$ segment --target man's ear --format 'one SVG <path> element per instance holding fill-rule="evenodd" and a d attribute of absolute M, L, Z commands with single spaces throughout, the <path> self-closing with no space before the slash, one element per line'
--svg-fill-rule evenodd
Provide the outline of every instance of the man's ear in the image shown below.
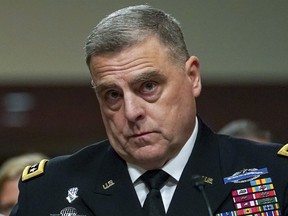
<path fill-rule="evenodd" d="M 191 56 L 186 62 L 185 66 L 185 70 L 192 84 L 193 92 L 195 97 L 197 97 L 200 95 L 202 86 L 201 85 L 200 67 L 200 63 L 198 58 L 195 56 Z"/>

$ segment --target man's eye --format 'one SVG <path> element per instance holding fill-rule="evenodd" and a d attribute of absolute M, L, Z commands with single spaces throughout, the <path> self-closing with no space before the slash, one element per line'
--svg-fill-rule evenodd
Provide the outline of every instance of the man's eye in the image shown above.
<path fill-rule="evenodd" d="M 141 91 L 144 93 L 151 93 L 153 90 L 154 92 L 154 90 L 157 86 L 155 82 L 149 81 L 150 82 L 145 82 L 142 86 Z"/>
<path fill-rule="evenodd" d="M 114 90 L 111 90 L 107 92 L 106 95 L 106 99 L 110 101 L 111 100 L 116 100 L 120 97 L 120 93 L 119 92 Z"/>
<path fill-rule="evenodd" d="M 106 101 L 107 105 L 111 106 L 115 106 L 117 104 L 121 97 L 122 96 L 120 92 L 115 90 L 111 90 L 107 91 L 104 95 L 104 100 Z"/>
<path fill-rule="evenodd" d="M 121 104 L 121 101 L 123 97 L 123 93 L 121 91 L 113 89 L 109 89 L 111 90 L 105 90 L 99 94 L 99 97 L 108 108 L 114 110 L 118 109 Z"/>

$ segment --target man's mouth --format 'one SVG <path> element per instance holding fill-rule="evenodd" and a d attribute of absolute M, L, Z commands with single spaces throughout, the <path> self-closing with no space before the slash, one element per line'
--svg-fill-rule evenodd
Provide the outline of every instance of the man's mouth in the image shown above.
<path fill-rule="evenodd" d="M 131 135 L 130 138 L 134 138 L 143 137 L 147 135 L 154 133 L 152 131 L 150 132 L 143 132 Z"/>

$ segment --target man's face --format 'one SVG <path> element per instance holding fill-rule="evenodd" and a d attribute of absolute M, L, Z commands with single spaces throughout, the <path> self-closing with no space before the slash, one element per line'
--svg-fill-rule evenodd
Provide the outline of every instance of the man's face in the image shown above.
<path fill-rule="evenodd" d="M 112 146 L 119 155 L 126 161 L 137 165 L 145 169 L 154 169 L 162 166 L 179 152 L 192 133 L 195 123 L 196 108 L 195 105 L 195 98 L 200 94 L 201 88 L 199 69 L 199 62 L 197 58 L 192 56 L 182 65 L 175 63 L 169 54 L 169 50 L 164 46 L 153 36 L 143 42 L 117 53 L 112 53 L 104 55 L 92 57 L 90 65 L 91 75 L 96 87 L 95 90 L 98 98 L 103 119 L 107 134 Z"/>

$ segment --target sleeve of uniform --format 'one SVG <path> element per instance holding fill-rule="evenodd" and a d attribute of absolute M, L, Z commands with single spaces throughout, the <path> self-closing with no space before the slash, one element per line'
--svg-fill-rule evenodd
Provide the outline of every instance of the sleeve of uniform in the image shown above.
<path fill-rule="evenodd" d="M 21 214 L 18 214 L 18 202 L 13 208 L 10 214 L 10 216 L 16 216 Z"/>
<path fill-rule="evenodd" d="M 28 215 L 27 213 L 27 209 L 29 205 L 29 199 L 27 187 L 27 181 L 28 181 L 43 174 L 44 174 L 45 165 L 48 160 L 44 159 L 38 163 L 31 166 L 27 166 L 24 170 L 18 184 L 19 189 L 19 193 L 18 202 L 13 208 L 10 214 L 10 216 L 21 216 Z"/>
<path fill-rule="evenodd" d="M 10 214 L 10 216 L 23 216 L 28 214 L 26 214 L 26 210 L 25 208 L 27 207 L 28 199 L 26 199 L 27 195 L 26 194 L 26 185 L 22 183 L 22 181 L 20 178 L 19 185 L 19 193 L 18 202 L 13 208 Z"/>

